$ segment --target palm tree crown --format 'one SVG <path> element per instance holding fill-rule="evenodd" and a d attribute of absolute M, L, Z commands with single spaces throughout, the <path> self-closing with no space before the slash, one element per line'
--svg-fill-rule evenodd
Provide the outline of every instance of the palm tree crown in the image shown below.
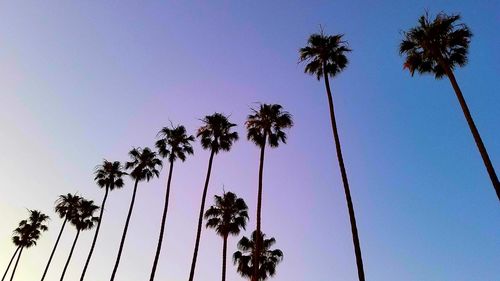
<path fill-rule="evenodd" d="M 157 148 L 160 156 L 164 158 L 168 158 L 169 162 L 173 162 L 177 159 L 179 159 L 184 162 L 186 158 L 186 154 L 193 154 L 193 149 L 191 145 L 195 138 L 191 135 L 187 135 L 185 127 L 181 125 L 176 126 L 165 127 L 157 134 L 160 138 L 156 143 Z"/>
<path fill-rule="evenodd" d="M 156 176 L 157 178 L 159 175 L 159 170 L 156 168 L 162 166 L 162 162 L 157 156 L 156 152 L 153 152 L 150 148 L 146 147 L 144 149 L 138 148 L 133 148 L 129 153 L 130 158 L 131 156 L 131 161 L 125 163 L 125 169 L 132 169 L 130 176 L 136 180 L 141 181 L 145 180 L 148 181 L 152 178 Z"/>
<path fill-rule="evenodd" d="M 18 227 L 13 231 L 13 235 L 12 240 L 15 245 L 18 246 L 29 248 L 36 245 L 37 240 L 41 237 L 41 232 L 47 231 L 49 229 L 45 223 L 49 218 L 48 216 L 36 210 L 29 210 L 30 216 L 28 220 L 24 220 L 20 222 Z"/>
<path fill-rule="evenodd" d="M 412 76 L 416 70 L 420 74 L 429 73 L 434 74 L 436 78 L 442 78 L 446 73 L 445 67 L 453 69 L 457 66 L 464 66 L 468 60 L 468 48 L 471 40 L 472 34 L 468 27 L 464 23 L 459 23 L 460 15 L 448 15 L 444 13 L 440 13 L 432 20 L 427 12 L 419 18 L 418 25 L 403 33 L 404 38 L 400 44 L 399 50 L 400 54 L 406 56 L 404 64 L 405 68 L 409 69 Z"/>
<path fill-rule="evenodd" d="M 253 113 L 247 117 L 246 126 L 248 131 L 247 138 L 260 146 L 265 145 L 266 137 L 268 144 L 272 147 L 277 147 L 280 142 L 286 143 L 286 134 L 282 129 L 290 128 L 293 124 L 292 117 L 287 111 L 283 111 L 281 105 L 277 104 L 261 104 L 259 110 L 252 109 Z"/>
<path fill-rule="evenodd" d="M 234 263 L 237 264 L 237 271 L 244 277 L 251 278 L 254 268 L 252 255 L 255 248 L 256 240 L 260 238 L 261 251 L 260 249 L 259 259 L 258 280 L 264 280 L 275 275 L 276 271 L 276 267 L 283 258 L 283 252 L 278 249 L 271 250 L 271 248 L 277 241 L 273 238 L 266 239 L 266 234 L 261 233 L 257 239 L 257 232 L 253 231 L 251 239 L 244 236 L 238 243 L 238 251 L 234 253 L 233 258 Z"/>
<path fill-rule="evenodd" d="M 88 200 L 81 198 L 78 204 L 76 214 L 72 218 L 70 222 L 75 226 L 78 231 L 87 230 L 92 229 L 96 224 L 99 220 L 99 216 L 94 216 L 94 213 L 99 210 L 99 207 L 95 205 L 93 200 Z"/>
<path fill-rule="evenodd" d="M 321 29 L 320 33 L 313 34 L 309 37 L 307 45 L 299 50 L 300 56 L 299 62 L 306 62 L 306 66 L 303 72 L 315 75 L 319 81 L 323 75 L 334 77 L 348 66 L 348 60 L 345 54 L 351 51 L 348 46 L 346 41 L 342 40 L 344 34 L 330 35 L 325 35 Z"/>
<path fill-rule="evenodd" d="M 55 211 L 59 216 L 60 218 L 64 218 L 70 221 L 75 214 L 76 213 L 79 202 L 82 198 L 79 196 L 68 193 L 68 194 L 64 195 L 60 195 L 58 199 L 56 201 Z"/>
<path fill-rule="evenodd" d="M 204 124 L 203 126 L 198 129 L 197 135 L 201 140 L 201 144 L 204 149 L 209 149 L 217 154 L 220 150 L 225 151 L 229 151 L 232 145 L 238 138 L 238 132 L 232 132 L 231 129 L 237 125 L 229 122 L 228 117 L 220 113 L 214 113 L 214 114 L 206 116 L 201 120 Z"/>
<path fill-rule="evenodd" d="M 109 190 L 113 190 L 116 188 L 121 188 L 124 186 L 123 175 L 126 175 L 120 162 L 118 161 L 111 162 L 104 159 L 102 164 L 97 166 L 95 170 L 95 177 L 94 179 L 99 187 L 104 188 L 108 188 Z"/>
<path fill-rule="evenodd" d="M 205 213 L 205 218 L 207 219 L 206 228 L 214 228 L 219 235 L 225 237 L 229 235 L 238 235 L 241 229 L 245 229 L 248 218 L 248 208 L 245 202 L 242 198 L 238 198 L 233 192 L 225 192 L 222 196 L 214 195 L 215 205 L 211 206 Z"/>

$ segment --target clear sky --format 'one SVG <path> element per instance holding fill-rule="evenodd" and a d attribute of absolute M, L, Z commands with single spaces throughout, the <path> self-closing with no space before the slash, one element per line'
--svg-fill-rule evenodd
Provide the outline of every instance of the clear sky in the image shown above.
<path fill-rule="evenodd" d="M 500 5 L 497 0 L 374 1 L 0 1 L 0 268 L 4 269 L 14 249 L 9 236 L 20 220 L 26 218 L 26 208 L 41 210 L 52 216 L 49 232 L 44 234 L 37 247 L 24 251 L 16 280 L 33 281 L 40 277 L 62 222 L 52 211 L 57 195 L 75 191 L 100 203 L 104 194 L 93 182 L 93 168 L 104 159 L 126 161 L 131 146 L 152 146 L 158 130 L 171 122 L 184 124 L 192 134 L 200 124 L 199 118 L 217 111 L 229 114 L 242 138 L 230 152 L 216 155 L 207 204 L 225 188 L 244 198 L 250 207 L 249 233 L 254 226 L 259 150 L 244 138 L 243 122 L 255 102 L 279 103 L 294 115 L 295 125 L 289 133 L 289 143 L 268 152 L 265 165 L 263 216 L 263 231 L 277 239 L 276 246 L 284 251 L 285 259 L 279 266 L 275 281 L 326 280 L 348 281 L 357 279 L 347 210 L 334 150 L 323 83 L 303 73 L 303 66 L 297 65 L 299 48 L 305 44 L 308 35 L 323 25 L 327 33 L 344 33 L 353 50 L 347 70 L 331 82 L 356 213 L 368 281 L 472 281 L 495 281 L 500 274 L 500 206 L 449 82 L 428 76 L 412 78 L 403 68 L 397 50 L 402 31 L 413 25 L 426 8 L 431 12 L 460 12 L 474 33 L 468 66 L 455 72 L 496 169 L 500 172 L 500 138 L 499 49 Z M 175 166 L 166 236 L 156 280 L 187 281 L 194 243 L 199 204 L 209 155 L 196 143 L 194 156 Z M 149 276 L 158 236 L 166 176 L 165 168 L 160 178 L 140 185 L 117 280 L 122 281 L 145 280 Z M 89 281 L 109 280 L 131 195 L 133 183 L 127 179 L 125 188 L 111 193 L 105 213 L 100 238 L 87 276 Z M 222 240 L 211 230 L 203 230 L 195 280 L 212 281 L 220 277 Z M 82 269 L 93 234 L 89 232 L 82 234 L 65 280 L 76 280 Z M 67 228 L 46 280 L 58 280 L 75 231 Z M 242 280 L 229 263 L 227 280 Z M 238 237 L 230 238 L 229 253 L 233 254 Z"/>

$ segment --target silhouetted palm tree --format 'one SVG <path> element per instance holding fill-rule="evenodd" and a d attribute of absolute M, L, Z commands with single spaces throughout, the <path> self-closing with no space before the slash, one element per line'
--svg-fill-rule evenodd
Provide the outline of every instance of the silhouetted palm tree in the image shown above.
<path fill-rule="evenodd" d="M 173 167 L 174 162 L 178 159 L 185 161 L 187 154 L 193 154 L 193 149 L 190 143 L 194 141 L 194 136 L 186 134 L 186 128 L 180 125 L 175 127 L 164 127 L 157 135 L 161 138 L 155 143 L 161 157 L 168 159 L 170 165 L 166 189 L 166 194 L 162 218 L 160 231 L 157 248 L 150 277 L 150 281 L 154 280 L 156 270 L 161 250 L 168 208 L 169 198 Z"/>
<path fill-rule="evenodd" d="M 360 281 L 365 281 L 362 256 L 354 209 L 349 186 L 346 169 L 344 163 L 341 147 L 340 138 L 338 133 L 334 109 L 333 99 L 329 82 L 329 77 L 334 77 L 345 69 L 349 63 L 346 54 L 351 51 L 347 46 L 347 42 L 343 40 L 343 35 L 325 35 L 322 30 L 321 33 L 311 35 L 308 40 L 307 46 L 299 50 L 300 56 L 300 62 L 306 62 L 305 72 L 316 76 L 319 81 L 323 77 L 325 84 L 329 107 L 331 123 L 337 155 L 343 183 L 348 209 L 358 272 L 358 277 Z"/>
<path fill-rule="evenodd" d="M 278 147 L 281 142 L 286 144 L 286 134 L 283 130 L 292 127 L 293 123 L 291 115 L 287 112 L 282 110 L 282 106 L 278 104 L 261 104 L 259 110 L 252 109 L 253 113 L 249 115 L 246 122 L 246 125 L 248 132 L 246 137 L 260 147 L 260 158 L 259 173 L 258 190 L 257 213 L 257 224 L 256 229 L 257 233 L 261 233 L 261 218 L 262 200 L 263 178 L 263 169 L 266 143 L 271 147 Z M 260 252 L 260 242 L 258 239 L 256 245 L 255 244 L 257 250 L 253 252 L 256 255 Z M 255 266 L 252 280 L 256 281 L 258 276 L 257 268 Z M 254 259 L 257 260 L 259 256 L 254 256 Z"/>
<path fill-rule="evenodd" d="M 64 219 L 63 223 L 53 248 L 46 266 L 41 279 L 43 281 L 47 273 L 52 259 L 57 247 L 62 234 L 68 220 L 71 220 L 73 216 L 76 212 L 78 204 L 81 198 L 78 196 L 69 193 L 65 195 L 60 195 L 56 202 L 55 211 L 59 216 L 60 218 Z"/>
<path fill-rule="evenodd" d="M 200 139 L 202 147 L 205 149 L 210 150 L 210 155 L 207 173 L 202 196 L 198 222 L 197 233 L 191 267 L 190 272 L 189 281 L 193 281 L 199 245 L 201 234 L 205 203 L 211 172 L 214 155 L 219 153 L 221 151 L 229 151 L 232 145 L 238 138 L 237 132 L 232 132 L 232 128 L 236 126 L 236 124 L 231 123 L 225 115 L 219 113 L 215 113 L 202 119 L 204 125 L 198 129 L 197 135 Z"/>
<path fill-rule="evenodd" d="M 108 196 L 109 191 L 112 191 L 116 188 L 121 188 L 125 185 L 122 177 L 127 174 L 123 170 L 121 163 L 117 161 L 111 162 L 104 159 L 103 164 L 97 166 L 95 172 L 95 176 L 94 180 L 100 188 L 105 188 L 105 193 L 100 209 L 100 213 L 99 220 L 97 224 L 96 229 L 90 250 L 82 273 L 79 281 L 83 281 L 90 261 L 95 247 L 103 217 L 103 213 L 105 208 L 105 204 Z"/>
<path fill-rule="evenodd" d="M 99 221 L 99 217 L 93 215 L 100 208 L 94 204 L 94 201 L 81 198 L 78 203 L 77 209 L 75 214 L 71 217 L 70 223 L 75 226 L 77 232 L 74 240 L 68 257 L 63 270 L 60 280 L 63 280 L 67 269 L 69 264 L 77 242 L 81 231 L 89 230 L 93 228 Z"/>
<path fill-rule="evenodd" d="M 29 210 L 30 215 L 28 220 L 24 220 L 20 222 L 18 227 L 13 231 L 13 235 L 12 240 L 17 247 L 18 254 L 13 270 L 11 274 L 10 281 L 12 281 L 15 275 L 18 265 L 22 253 L 25 248 L 29 248 L 36 245 L 37 241 L 40 237 L 42 232 L 49 230 L 46 224 L 45 224 L 49 217 L 39 211 L 35 210 Z M 12 258 L 2 279 L 3 281 L 7 273 L 15 254 Z"/>
<path fill-rule="evenodd" d="M 460 15 L 448 15 L 444 13 L 440 13 L 432 20 L 427 13 L 419 18 L 418 25 L 403 33 L 404 38 L 400 44 L 400 54 L 406 56 L 404 65 L 410 72 L 413 77 L 415 71 L 422 74 L 429 73 L 434 74 L 435 78 L 438 79 L 447 76 L 451 83 L 482 158 L 499 200 L 500 202 L 500 186 L 499 181 L 484 144 L 477 129 L 464 97 L 454 75 L 453 70 L 457 67 L 465 66 L 468 60 L 468 50 L 472 35 L 471 30 L 464 24 L 460 22 Z"/>
<path fill-rule="evenodd" d="M 159 172 L 158 168 L 162 166 L 162 161 L 157 156 L 156 152 L 153 152 L 150 148 L 146 147 L 144 149 L 138 148 L 133 148 L 129 153 L 131 161 L 125 163 L 125 168 L 132 171 L 128 174 L 135 180 L 133 193 L 129 209 L 117 256 L 110 281 L 114 281 L 121 257 L 122 252 L 128 228 L 134 205 L 138 183 L 141 181 L 145 181 L 149 182 L 153 177 L 159 177 Z"/>
<path fill-rule="evenodd" d="M 272 250 L 271 248 L 277 241 L 273 238 L 266 239 L 266 235 L 261 233 L 257 240 L 257 232 L 254 230 L 250 239 L 244 236 L 238 243 L 238 247 L 239 251 L 235 252 L 233 256 L 233 261 L 237 266 L 237 271 L 244 277 L 252 279 L 255 271 L 259 272 L 257 281 L 265 280 L 269 277 L 276 275 L 276 267 L 283 258 L 283 253 L 281 250 L 277 249 Z M 256 248 L 256 244 L 262 245 L 261 249 L 257 255 L 259 258 L 258 266 L 255 266 L 254 259 Z"/>
<path fill-rule="evenodd" d="M 222 281 L 226 281 L 226 268 L 227 246 L 228 235 L 238 235 L 241 229 L 245 229 L 248 218 L 248 208 L 245 202 L 242 198 L 238 198 L 233 192 L 224 192 L 223 196 L 214 196 L 215 200 L 215 204 L 208 209 L 205 213 L 205 218 L 208 220 L 206 224 L 206 228 L 214 228 L 218 234 L 223 238 L 222 267 Z"/>

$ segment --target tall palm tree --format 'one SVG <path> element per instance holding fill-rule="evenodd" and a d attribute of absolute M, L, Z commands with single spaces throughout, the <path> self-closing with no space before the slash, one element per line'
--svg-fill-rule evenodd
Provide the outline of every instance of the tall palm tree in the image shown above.
<path fill-rule="evenodd" d="M 460 22 L 460 15 L 448 15 L 444 13 L 440 13 L 432 20 L 427 12 L 418 19 L 418 25 L 403 33 L 403 40 L 401 41 L 399 51 L 401 55 L 405 55 L 404 67 L 408 69 L 413 77 L 415 71 L 421 74 L 429 73 L 434 75 L 437 80 L 446 75 L 451 83 L 483 161 L 499 200 L 500 202 L 500 186 L 499 181 L 484 144 L 477 129 L 464 97 L 454 75 L 454 68 L 465 66 L 468 60 L 468 50 L 472 35 L 466 24 Z"/>
<path fill-rule="evenodd" d="M 165 203 L 162 218 L 160 231 L 157 248 L 150 277 L 150 281 L 154 280 L 156 270 L 161 250 L 164 233 L 169 200 L 171 181 L 174 162 L 178 159 L 185 162 L 186 155 L 193 154 L 193 149 L 190 143 L 194 141 L 194 136 L 190 135 L 187 135 L 185 127 L 181 125 L 176 126 L 164 127 L 157 135 L 161 138 L 156 142 L 156 146 L 161 157 L 167 158 L 170 164 L 169 173 L 166 188 Z"/>
<path fill-rule="evenodd" d="M 102 164 L 97 166 L 95 170 L 95 177 L 94 179 L 98 186 L 105 189 L 104 197 L 101 204 L 100 211 L 99 220 L 97 224 L 96 229 L 90 250 L 83 270 L 79 281 L 83 281 L 89 264 L 94 250 L 99 233 L 100 228 L 102 221 L 105 205 L 108 195 L 109 191 L 112 191 L 116 188 L 120 189 L 124 186 L 124 182 L 122 177 L 128 173 L 123 172 L 123 167 L 119 161 L 109 162 L 111 161 L 104 160 Z"/>
<path fill-rule="evenodd" d="M 42 232 L 49 230 L 45 222 L 50 219 L 48 216 L 36 210 L 29 210 L 30 215 L 28 220 L 24 220 L 20 222 L 18 227 L 13 231 L 13 235 L 12 240 L 14 244 L 17 248 L 16 252 L 19 251 L 17 257 L 13 270 L 11 274 L 10 281 L 12 281 L 15 275 L 20 258 L 24 249 L 29 248 L 37 245 L 37 241 L 40 237 Z M 15 254 L 14 254 L 4 275 L 2 278 L 2 281 L 4 280 Z"/>
<path fill-rule="evenodd" d="M 133 193 L 127 217 L 121 240 L 118 253 L 110 281 L 114 281 L 121 257 L 129 224 L 135 201 L 138 184 L 141 181 L 145 181 L 149 182 L 153 177 L 159 177 L 159 169 L 162 165 L 162 161 L 157 156 L 156 152 L 153 152 L 150 148 L 146 147 L 144 149 L 138 148 L 133 148 L 129 153 L 131 161 L 125 163 L 125 168 L 131 170 L 129 174 L 131 178 L 135 181 Z"/>
<path fill-rule="evenodd" d="M 49 268 L 50 264 L 59 242 L 68 220 L 71 220 L 77 209 L 78 204 L 81 198 L 78 196 L 69 193 L 65 195 L 60 195 L 56 201 L 55 211 L 59 216 L 60 218 L 64 220 L 55 243 L 50 255 L 49 259 L 42 275 L 41 280 L 42 281 L 44 280 Z"/>
<path fill-rule="evenodd" d="M 259 272 L 257 281 L 265 280 L 275 275 L 277 265 L 283 260 L 283 253 L 281 250 L 277 249 L 272 250 L 271 248 L 277 241 L 273 238 L 266 239 L 266 235 L 262 233 L 257 238 L 257 232 L 254 230 L 250 239 L 244 236 L 238 243 L 238 247 L 239 251 L 235 252 L 233 256 L 233 261 L 237 266 L 237 271 L 245 278 L 252 279 L 255 271 Z M 255 263 L 253 258 L 258 244 L 262 245 L 257 255 L 259 259 L 258 263 Z M 258 264 L 258 266 L 254 265 Z"/>
<path fill-rule="evenodd" d="M 193 281 L 197 258 L 201 234 L 205 203 L 211 172 L 214 155 L 219 153 L 221 151 L 229 151 L 231 148 L 233 143 L 238 140 L 238 133 L 231 130 L 237 125 L 232 123 L 228 119 L 228 117 L 220 113 L 214 113 L 214 114 L 206 116 L 202 119 L 203 125 L 198 129 L 197 136 L 200 140 L 203 149 L 210 150 L 210 155 L 205 183 L 202 195 L 197 229 L 197 233 L 191 267 L 190 272 L 189 281 Z"/>
<path fill-rule="evenodd" d="M 258 190 L 257 213 L 257 224 L 256 229 L 257 233 L 261 233 L 261 218 L 262 200 L 263 178 L 263 171 L 265 152 L 266 142 L 271 148 L 278 147 L 281 142 L 286 143 L 287 136 L 284 130 L 292 127 L 293 123 L 291 115 L 287 112 L 282 110 L 282 106 L 278 104 L 261 104 L 258 110 L 252 109 L 253 113 L 249 115 L 246 122 L 247 131 L 247 138 L 260 147 L 260 158 L 259 173 Z M 256 240 L 256 251 L 254 251 L 254 264 L 257 260 L 260 247 L 260 240 Z M 257 281 L 258 275 L 258 268 L 254 267 L 255 271 L 252 278 L 253 281 Z"/>
<path fill-rule="evenodd" d="M 324 79 L 325 86 L 329 105 L 330 117 L 339 166 L 343 183 L 344 191 L 347 203 L 357 267 L 359 281 L 365 281 L 365 277 L 361 250 L 355 215 L 351 194 L 341 148 L 340 138 L 338 133 L 332 94 L 330 88 L 329 77 L 333 78 L 347 67 L 348 61 L 346 54 L 351 51 L 348 47 L 347 43 L 343 38 L 343 34 L 331 35 L 325 35 L 322 30 L 319 34 L 313 34 L 309 37 L 307 45 L 299 50 L 300 56 L 300 62 L 306 62 L 305 73 L 315 75 L 318 80 Z"/>
<path fill-rule="evenodd" d="M 77 232 L 74 240 L 68 257 L 61 275 L 60 280 L 64 280 L 64 277 L 71 259 L 77 242 L 81 231 L 89 230 L 93 228 L 99 221 L 99 217 L 93 215 L 100 208 L 94 204 L 94 201 L 81 198 L 78 203 L 77 208 L 75 214 L 71 217 L 70 223 L 76 228 Z"/>
<path fill-rule="evenodd" d="M 222 281 L 226 281 L 226 268 L 227 246 L 228 235 L 238 235 L 241 229 L 245 229 L 248 218 L 248 208 L 245 202 L 242 198 L 238 198 L 233 192 L 225 192 L 222 196 L 215 195 L 215 204 L 208 209 L 205 213 L 205 218 L 207 219 L 206 228 L 214 228 L 218 235 L 219 235 L 223 238 L 222 267 Z"/>

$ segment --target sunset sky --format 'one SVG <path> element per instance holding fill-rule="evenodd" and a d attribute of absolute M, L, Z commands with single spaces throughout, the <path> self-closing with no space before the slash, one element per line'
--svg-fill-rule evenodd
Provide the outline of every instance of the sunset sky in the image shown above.
<path fill-rule="evenodd" d="M 100 204 L 104 193 L 93 183 L 93 170 L 104 159 L 126 161 L 131 147 L 153 147 L 158 130 L 171 123 L 184 125 L 194 135 L 202 117 L 219 111 L 229 115 L 241 137 L 230 152 L 221 153 L 215 157 L 207 204 L 213 203 L 213 195 L 231 190 L 245 199 L 251 211 L 246 236 L 255 226 L 259 149 L 245 138 L 244 118 L 258 102 L 282 104 L 294 117 L 295 126 L 289 131 L 288 144 L 267 151 L 264 176 L 263 230 L 285 254 L 274 281 L 355 281 L 357 276 L 347 209 L 334 148 L 323 82 L 303 73 L 303 65 L 298 65 L 298 49 L 306 44 L 307 37 L 322 25 L 326 33 L 343 33 L 352 50 L 349 67 L 331 82 L 342 144 L 357 218 L 367 281 L 496 281 L 500 275 L 500 210 L 498 201 L 448 79 L 411 75 L 403 69 L 398 47 L 402 31 L 412 27 L 423 12 L 460 12 L 473 33 L 468 66 L 455 72 L 496 170 L 500 173 L 500 35 L 500 5 L 497 0 L 315 1 L 0 1 L 0 271 L 2 275 L 15 248 L 9 239 L 18 222 L 27 216 L 27 209 L 38 209 L 51 216 L 49 232 L 44 233 L 37 246 L 23 252 L 15 281 L 37 281 L 41 276 L 62 222 L 52 210 L 58 195 L 76 192 Z M 209 155 L 198 142 L 194 145 L 195 155 L 175 165 L 165 238 L 156 279 L 166 281 L 187 281 L 189 274 L 202 189 Z M 141 184 L 116 281 L 148 280 L 156 248 L 168 169 L 164 166 L 160 178 Z M 101 230 L 86 281 L 107 281 L 111 274 L 132 193 L 133 182 L 127 177 L 125 188 L 110 193 Z M 220 280 L 222 241 L 213 230 L 203 229 L 195 281 Z M 79 278 L 94 233 L 90 231 L 82 233 L 67 274 L 67 281 Z M 58 280 L 76 231 L 67 227 L 46 280 Z M 228 281 L 243 280 L 228 259 Z M 229 238 L 229 254 L 234 253 L 239 236 Z"/>

